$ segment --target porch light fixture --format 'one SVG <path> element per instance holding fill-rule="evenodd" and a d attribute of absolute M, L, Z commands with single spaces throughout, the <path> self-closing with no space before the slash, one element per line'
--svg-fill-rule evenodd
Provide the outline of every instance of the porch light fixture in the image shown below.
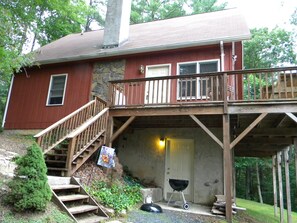
<path fill-rule="evenodd" d="M 144 65 L 140 65 L 139 69 L 139 73 L 142 74 L 146 73 L 145 72 L 145 70 Z"/>
<path fill-rule="evenodd" d="M 160 147 L 164 147 L 165 145 L 165 138 L 163 137 L 161 137 L 159 141 L 159 145 Z"/>

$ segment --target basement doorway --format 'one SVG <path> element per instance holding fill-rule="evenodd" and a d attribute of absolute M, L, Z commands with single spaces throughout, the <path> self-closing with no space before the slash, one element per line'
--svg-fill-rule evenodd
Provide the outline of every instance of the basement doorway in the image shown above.
<path fill-rule="evenodd" d="M 193 188 L 194 184 L 193 180 L 194 170 L 194 139 L 167 139 L 166 144 L 166 150 L 165 171 L 164 194 L 164 200 L 168 200 L 170 196 L 173 191 L 169 184 L 169 179 L 178 179 L 189 180 L 189 184 L 187 188 L 183 191 L 185 196 L 186 200 L 193 202 Z M 175 194 L 179 197 L 173 197 L 173 199 L 180 199 L 178 193 Z"/>

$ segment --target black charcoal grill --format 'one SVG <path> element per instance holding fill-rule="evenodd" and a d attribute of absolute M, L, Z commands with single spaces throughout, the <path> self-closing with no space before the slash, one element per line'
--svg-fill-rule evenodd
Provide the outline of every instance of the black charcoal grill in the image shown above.
<path fill-rule="evenodd" d="M 183 202 L 183 203 L 182 207 L 186 210 L 190 209 L 189 208 L 189 204 L 186 202 L 185 197 L 183 191 L 184 190 L 188 187 L 189 181 L 187 180 L 173 179 L 169 179 L 169 184 L 173 190 L 173 191 L 168 201 L 167 205 L 169 205 L 171 201 L 171 199 L 174 193 L 177 192 L 179 193 L 181 198 Z"/>

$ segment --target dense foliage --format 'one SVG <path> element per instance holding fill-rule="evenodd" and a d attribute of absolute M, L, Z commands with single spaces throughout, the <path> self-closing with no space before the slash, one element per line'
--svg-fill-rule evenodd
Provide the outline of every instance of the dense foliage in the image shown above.
<path fill-rule="evenodd" d="M 15 177 L 8 184 L 10 191 L 5 199 L 6 202 L 14 207 L 16 211 L 44 211 L 48 202 L 50 201 L 52 196 L 50 188 L 47 182 L 47 170 L 44 159 L 43 155 L 39 146 L 34 143 L 33 145 L 27 148 L 27 154 L 21 157 L 16 160 L 17 167 L 15 170 Z"/>
<path fill-rule="evenodd" d="M 131 24 L 147 22 L 164 19 L 172 18 L 186 15 L 187 14 L 198 14 L 208 12 L 216 11 L 224 9 L 227 5 L 227 3 L 223 3 L 219 4 L 217 0 L 178 0 L 174 1 L 170 0 L 153 0 L 149 1 L 145 0 L 132 0 L 131 17 Z"/>
<path fill-rule="evenodd" d="M 140 186 L 135 184 L 133 185 L 123 184 L 118 182 L 114 182 L 112 185 L 108 185 L 106 182 L 98 181 L 93 183 L 91 187 L 89 189 L 89 193 L 93 196 L 102 204 L 110 207 L 114 209 L 117 214 L 121 212 L 122 210 L 126 210 L 132 207 L 136 204 L 140 202 L 142 200 L 142 196 L 140 190 Z"/>
<path fill-rule="evenodd" d="M 39 45 L 44 45 L 68 34 L 80 32 L 83 30 L 90 30 L 90 25 L 91 21 L 96 20 L 101 23 L 102 20 L 97 9 L 101 5 L 95 1 L 89 7 L 84 0 L 52 0 L 48 1 L 38 0 L 1 0 L 0 3 L 0 87 L 0 115 L 1 121 L 3 113 L 11 77 L 12 74 L 18 72 L 21 67 L 27 67 L 32 63 L 34 54 L 23 54 L 31 51 Z"/>
<path fill-rule="evenodd" d="M 267 28 L 260 28 L 258 29 L 252 29 L 251 32 L 252 36 L 250 40 L 244 42 L 244 63 L 245 69 L 260 68 L 268 68 L 288 65 L 296 63 L 296 41 L 293 37 L 293 33 L 280 28 L 275 28 L 271 30 Z"/>
<path fill-rule="evenodd" d="M 257 188 L 257 181 L 256 174 L 257 172 L 256 165 L 259 165 L 260 185 L 261 191 L 264 203 L 273 205 L 273 188 L 272 165 L 272 159 L 268 158 L 263 159 L 257 158 L 235 157 L 236 179 L 236 197 L 242 198 L 259 202 L 259 194 Z M 289 154 L 290 158 L 290 162 L 289 171 L 290 178 L 291 198 L 292 210 L 297 211 L 297 190 L 295 176 L 295 166 L 294 162 L 295 156 L 293 148 Z M 284 166 L 282 167 L 283 173 L 283 178 L 282 176 L 283 183 L 283 187 L 284 195 L 283 193 L 284 203 L 286 207 L 286 199 Z"/>

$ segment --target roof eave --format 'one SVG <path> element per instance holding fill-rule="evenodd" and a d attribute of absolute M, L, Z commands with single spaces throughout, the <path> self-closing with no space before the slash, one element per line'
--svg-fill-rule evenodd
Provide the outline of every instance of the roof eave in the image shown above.
<path fill-rule="evenodd" d="M 34 64 L 37 65 L 45 65 L 59 63 L 79 61 L 83 60 L 96 59 L 111 57 L 128 55 L 142 53 L 154 52 L 167 50 L 171 50 L 185 48 L 195 47 L 200 46 L 204 46 L 217 44 L 221 41 L 224 41 L 225 43 L 236 42 L 240 41 L 247 40 L 250 38 L 250 34 L 246 34 L 246 35 L 237 36 L 237 37 L 224 38 L 220 38 L 204 41 L 194 42 L 180 43 L 168 45 L 155 46 L 151 47 L 133 48 L 135 49 L 117 50 L 119 51 L 111 50 L 109 53 L 107 49 L 106 51 L 94 54 L 88 54 L 70 57 L 61 58 L 57 58 L 48 60 L 35 61 Z"/>

